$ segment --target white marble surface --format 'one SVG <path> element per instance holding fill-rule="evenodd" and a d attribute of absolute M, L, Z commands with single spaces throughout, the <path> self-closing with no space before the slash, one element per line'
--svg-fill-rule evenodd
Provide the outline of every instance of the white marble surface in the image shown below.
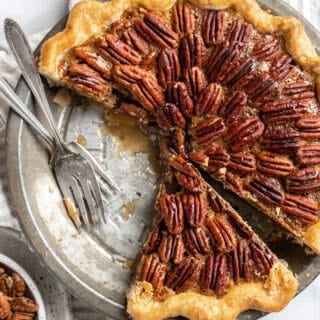
<path fill-rule="evenodd" d="M 42 32 L 52 26 L 67 13 L 69 0 L 0 0 L 0 27 L 5 17 L 10 17 L 18 21 L 27 33 L 30 36 L 36 33 Z M 268 315 L 263 319 L 268 320 L 299 320 L 303 319 L 314 320 L 320 320 L 320 276 L 307 289 L 293 300 L 287 308 L 281 312 Z M 320 0 L 288 0 L 286 1 L 295 7 L 301 12 L 318 28 L 320 28 Z M 75 317 L 89 320 L 104 318 L 87 312 L 82 315 L 80 311 Z M 0 71 L 2 65 L 5 61 L 1 59 L 1 47 L 1 43 L 4 39 L 3 33 L 1 27 L 0 36 Z"/>

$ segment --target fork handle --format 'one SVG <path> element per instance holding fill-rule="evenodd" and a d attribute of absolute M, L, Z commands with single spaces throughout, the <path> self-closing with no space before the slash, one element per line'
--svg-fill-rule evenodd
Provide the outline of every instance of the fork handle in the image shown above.
<path fill-rule="evenodd" d="M 20 99 L 10 86 L 4 79 L 1 75 L 0 78 L 0 98 L 7 104 L 12 107 L 13 110 L 24 120 L 33 128 L 36 132 L 50 147 L 54 146 L 54 140 L 52 136 L 48 132 L 39 121 L 27 107 Z"/>
<path fill-rule="evenodd" d="M 6 19 L 4 25 L 5 33 L 8 44 L 11 49 L 16 61 L 20 68 L 24 77 L 32 92 L 39 106 L 43 112 L 47 120 L 49 126 L 49 130 L 54 139 L 55 144 L 62 152 L 66 149 L 66 145 L 61 136 L 58 130 L 44 90 L 43 84 L 39 75 L 30 46 L 23 31 L 15 21 L 11 19 Z"/>

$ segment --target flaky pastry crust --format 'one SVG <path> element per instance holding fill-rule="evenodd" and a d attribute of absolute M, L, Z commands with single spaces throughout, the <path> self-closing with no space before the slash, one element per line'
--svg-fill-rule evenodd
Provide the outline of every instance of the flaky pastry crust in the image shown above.
<path fill-rule="evenodd" d="M 147 283 L 140 283 L 134 286 L 128 296 L 128 311 L 135 320 L 159 320 L 179 316 L 183 316 L 190 319 L 207 320 L 234 320 L 242 311 L 250 309 L 256 309 L 268 312 L 280 311 L 292 298 L 295 294 L 297 289 L 297 281 L 293 274 L 282 263 L 278 262 L 272 268 L 268 277 L 265 282 L 251 283 L 243 283 L 233 287 L 223 297 L 219 298 L 204 295 L 193 292 L 186 292 L 170 296 L 164 301 L 157 301 L 153 300 L 152 286 Z"/>

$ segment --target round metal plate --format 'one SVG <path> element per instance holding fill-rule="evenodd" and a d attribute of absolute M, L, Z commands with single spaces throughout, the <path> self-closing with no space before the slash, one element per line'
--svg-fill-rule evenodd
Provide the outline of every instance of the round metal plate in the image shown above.
<path fill-rule="evenodd" d="M 15 114 L 11 113 L 8 126 L 8 172 L 12 199 L 22 226 L 36 251 L 45 263 L 71 291 L 75 295 L 112 318 L 117 319 L 127 319 L 125 308 L 126 296 L 130 283 L 132 261 L 137 257 L 152 219 L 153 203 L 157 188 L 158 175 L 151 169 L 146 153 L 131 155 L 123 151 L 120 158 L 116 156 L 116 146 L 111 136 L 99 136 L 99 129 L 103 124 L 103 117 L 100 111 L 87 105 L 87 100 L 73 102 L 72 106 L 65 108 L 57 107 L 52 100 L 56 90 L 47 87 L 48 96 L 58 122 L 67 140 L 73 139 L 79 135 L 86 137 L 88 149 L 102 161 L 121 189 L 121 193 L 115 197 L 105 199 L 107 224 L 93 235 L 86 232 L 78 233 L 68 217 L 63 205 L 62 199 L 55 180 L 48 165 L 48 155 L 27 127 Z M 291 269 L 299 275 L 300 281 L 299 291 L 303 290 L 317 275 L 320 269 L 320 257 L 305 254 L 304 249 L 289 240 L 281 239 L 281 241 L 273 241 L 270 245 L 277 254 L 288 262 Z M 220 185 L 211 182 L 221 193 L 245 218 L 254 228 L 261 237 L 267 240 L 276 228 L 272 222 L 235 196 L 223 190 Z M 260 4 L 265 5 L 277 14 L 297 16 L 304 21 L 309 35 L 313 40 L 316 47 L 320 47 L 320 37 L 316 30 L 295 11 L 280 1 L 264 0 Z M 16 90 L 22 100 L 32 108 L 35 107 L 25 82 L 21 79 Z M 128 202 L 136 204 L 129 218 L 121 214 L 123 208 Z M 239 319 L 256 319 L 263 314 L 255 311 L 249 311 L 240 316 Z M 47 37 L 52 36 L 64 27 L 64 20 L 50 31 Z"/>

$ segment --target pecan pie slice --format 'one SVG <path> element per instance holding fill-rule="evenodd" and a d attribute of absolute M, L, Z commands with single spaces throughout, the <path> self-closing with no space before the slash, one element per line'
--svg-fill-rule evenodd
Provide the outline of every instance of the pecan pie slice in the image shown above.
<path fill-rule="evenodd" d="M 224 319 L 233 318 L 244 309 L 253 307 L 264 310 L 274 310 L 285 304 L 278 298 L 264 303 L 250 298 L 239 307 L 236 303 L 223 304 L 229 296 L 237 297 L 238 284 L 250 289 L 252 283 L 260 285 L 253 296 L 261 297 L 258 293 L 266 284 L 264 276 L 278 284 L 280 292 L 282 275 L 273 272 L 276 258 L 266 259 L 264 254 L 267 250 L 260 240 L 248 240 L 245 235 L 251 233 L 250 228 L 237 229 L 231 219 L 242 221 L 232 209 L 234 219 L 220 214 L 213 220 L 208 212 L 216 213 L 223 200 L 212 209 L 203 210 L 203 197 L 207 199 L 208 192 L 215 194 L 207 185 L 199 172 L 205 172 L 273 219 L 286 230 L 319 254 L 320 242 L 319 194 L 320 190 L 320 61 L 300 21 L 294 18 L 274 16 L 260 8 L 255 0 L 191 0 L 187 2 L 171 0 L 159 1 L 138 0 L 134 2 L 123 0 L 101 3 L 84 0 L 73 9 L 65 30 L 47 41 L 43 46 L 39 66 L 40 72 L 56 83 L 67 86 L 82 94 L 103 102 L 109 107 L 119 94 L 125 101 L 119 108 L 148 126 L 156 127 L 159 137 L 169 139 L 169 149 L 177 156 L 165 158 L 173 179 L 182 189 L 175 194 L 160 193 L 156 208 L 161 219 L 151 237 L 139 268 L 136 289 L 140 288 L 139 295 L 131 295 L 129 312 L 137 318 L 160 319 L 171 316 L 182 315 L 192 318 L 222 318 L 222 314 L 210 314 L 217 303 L 224 308 Z M 201 308 L 208 309 L 206 314 L 199 312 Z M 230 273 L 235 274 L 230 283 Z M 192 303 L 179 302 L 186 299 Z M 225 308 L 231 312 L 229 318 Z M 207 271 L 201 271 L 204 264 Z"/>

